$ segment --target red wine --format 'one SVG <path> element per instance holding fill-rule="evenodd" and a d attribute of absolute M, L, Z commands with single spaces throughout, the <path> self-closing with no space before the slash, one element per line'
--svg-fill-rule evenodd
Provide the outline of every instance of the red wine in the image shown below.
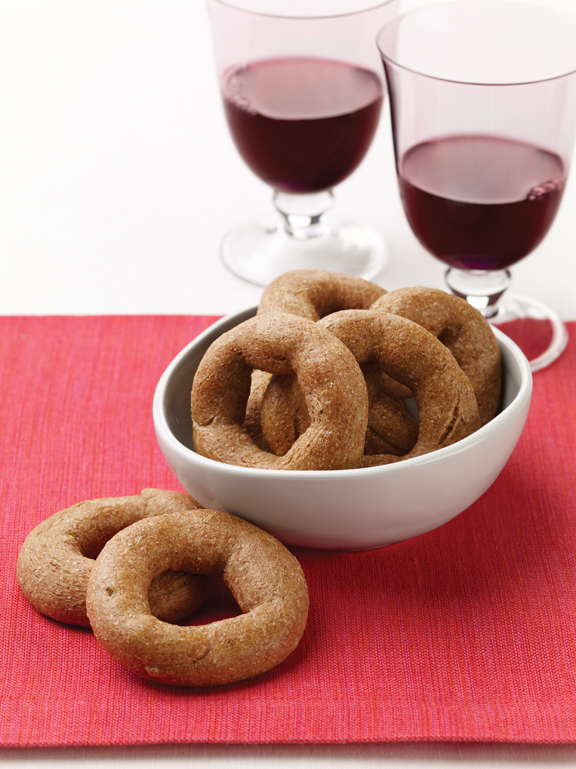
<path fill-rule="evenodd" d="M 504 268 L 523 258 L 540 243 L 550 228 L 562 198 L 567 172 L 559 156 L 538 147 L 502 138 L 470 135 L 449 137 L 423 143 L 412 148 L 401 158 L 398 169 L 400 191 L 407 218 L 415 234 L 424 247 L 444 262 L 461 269 L 495 270 Z"/>
<path fill-rule="evenodd" d="M 232 67 L 226 71 L 222 86 L 225 111 L 230 130 L 240 155 L 255 174 L 276 189 L 287 192 L 314 192 L 331 188 L 352 173 L 363 159 L 371 143 L 379 121 L 383 98 L 382 82 L 374 72 L 337 61 L 307 58 L 283 58 L 257 61 L 242 67 Z"/>

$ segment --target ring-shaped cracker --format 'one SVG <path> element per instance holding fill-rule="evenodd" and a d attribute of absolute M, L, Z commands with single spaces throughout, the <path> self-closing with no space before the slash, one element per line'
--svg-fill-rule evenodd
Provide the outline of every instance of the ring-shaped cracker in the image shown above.
<path fill-rule="evenodd" d="M 367 386 L 369 405 L 368 427 L 366 433 L 364 454 L 368 455 L 381 454 L 390 454 L 401 456 L 408 453 L 414 446 L 418 438 L 419 427 L 418 422 L 409 412 L 405 399 L 412 397 L 412 393 L 405 387 L 391 379 L 374 363 L 368 363 L 361 366 Z"/>
<path fill-rule="evenodd" d="M 472 384 L 478 404 L 480 418 L 483 425 L 492 419 L 497 412 L 500 399 L 502 370 L 500 350 L 489 323 L 479 311 L 463 299 L 434 288 L 414 287 L 394 290 L 377 300 L 372 306 L 371 310 L 383 310 L 408 319 L 419 324 L 436 337 L 449 349 Z"/>
<path fill-rule="evenodd" d="M 385 289 L 361 278 L 326 270 L 302 270 L 288 271 L 271 282 L 263 291 L 257 314 L 286 312 L 316 321 L 334 312 L 350 309 L 367 309 L 378 299 L 387 295 Z M 301 433 L 298 428 L 308 424 L 310 420 L 305 408 L 298 412 L 289 410 L 303 399 L 293 384 L 273 382 L 272 377 L 259 373 L 254 375 L 252 388 L 248 402 L 245 423 L 249 433 L 260 447 L 282 456 Z M 406 453 L 415 443 L 417 436 L 417 426 L 405 408 L 404 399 L 410 397 L 410 393 L 385 392 L 377 372 L 365 372 L 369 398 L 369 415 L 364 452 L 373 454 L 377 447 L 398 454 Z M 275 392 L 267 395 L 266 416 L 261 411 L 264 394 L 269 383 Z M 292 394 L 288 400 L 288 389 Z"/>
<path fill-rule="evenodd" d="M 421 326 L 411 321 L 383 311 L 356 311 L 352 310 L 333 314 L 317 323 L 328 329 L 350 349 L 360 364 L 374 360 L 384 372 L 410 389 L 415 397 L 419 413 L 419 433 L 417 442 L 409 453 L 400 457 L 384 454 L 364 457 L 363 466 L 374 466 L 419 456 L 450 445 L 475 432 L 480 426 L 477 403 L 471 384 L 446 347 Z"/>
<path fill-rule="evenodd" d="M 333 312 L 348 309 L 368 309 L 375 300 L 384 295 L 386 291 L 375 284 L 358 277 L 325 270 L 302 269 L 285 272 L 269 283 L 264 290 L 258 308 L 258 315 L 274 313 L 289 313 L 315 321 Z M 289 444 L 284 441 L 280 444 L 274 441 L 274 437 L 281 433 L 275 429 L 271 435 L 272 444 L 263 437 L 261 422 L 261 406 L 263 395 L 273 376 L 267 372 L 255 371 L 253 375 L 252 386 L 246 409 L 245 425 L 249 434 L 261 449 L 280 455 L 285 454 L 298 435 L 294 435 Z M 309 418 L 306 413 L 304 418 L 309 425 Z"/>
<path fill-rule="evenodd" d="M 279 664 L 295 649 L 305 628 L 308 610 L 307 585 L 299 562 L 280 542 L 254 525 L 233 515 L 212 510 L 197 510 L 144 520 L 121 532 L 105 546 L 90 576 L 87 599 L 88 614 L 97 640 L 119 662 L 138 675 L 163 683 L 188 686 L 210 686 L 238 681 L 264 672 Z M 150 614 L 147 600 L 148 588 L 155 576 L 170 569 L 222 577 L 243 613 L 238 616 L 202 625 L 184 627 L 163 623 Z"/>
<path fill-rule="evenodd" d="M 377 299 L 386 294 L 386 290 L 375 284 L 358 277 L 325 270 L 302 269 L 285 272 L 267 285 L 262 293 L 257 314 L 289 313 L 315 321 L 331 313 L 347 309 L 368 309 Z"/>
<path fill-rule="evenodd" d="M 418 437 L 418 422 L 408 412 L 404 398 L 411 397 L 411 393 L 385 375 L 376 365 L 370 363 L 361 366 L 367 389 L 369 406 L 367 431 L 365 437 L 364 453 L 369 455 L 386 453 L 399 456 L 408 453 L 413 447 Z M 294 443 L 310 426 L 310 418 L 303 395 L 296 378 L 292 375 L 273 375 L 261 399 L 258 422 L 262 443 L 271 451 L 280 456 L 284 455 Z M 392 389 L 393 395 L 383 389 L 388 386 Z"/>
<path fill-rule="evenodd" d="M 84 501 L 57 513 L 41 523 L 29 533 L 20 550 L 17 565 L 17 579 L 24 594 L 33 606 L 44 615 L 65 623 L 83 626 L 90 626 L 86 611 L 86 588 L 95 560 L 105 543 L 119 531 L 141 519 L 166 513 L 199 508 L 198 504 L 189 494 L 145 488 L 140 495 Z M 158 574 L 151 586 L 149 597 L 152 612 L 158 617 L 168 622 L 178 622 L 188 616 L 204 602 L 209 588 L 208 580 L 185 573 Z"/>
<path fill-rule="evenodd" d="M 279 314 L 258 316 L 238 325 L 217 339 L 203 356 L 194 379 L 191 402 L 195 450 L 204 456 L 222 462 L 250 467 L 296 470 L 327 470 L 357 467 L 362 457 L 367 424 L 368 402 L 364 379 L 353 355 L 333 334 L 309 320 L 293 315 Z M 259 448 L 247 432 L 244 421 L 253 368 L 277 374 L 295 373 L 305 398 L 311 421 L 309 429 L 296 441 L 285 455 L 280 457 Z"/>

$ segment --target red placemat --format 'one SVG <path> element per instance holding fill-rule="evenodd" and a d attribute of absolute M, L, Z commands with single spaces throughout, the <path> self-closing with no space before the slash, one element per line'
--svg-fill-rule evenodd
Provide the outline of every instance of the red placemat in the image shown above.
<path fill-rule="evenodd" d="M 103 651 L 89 630 L 65 626 L 41 616 L 24 600 L 14 576 L 18 549 L 31 528 L 56 511 L 83 499 L 139 493 L 143 487 L 179 488 L 157 448 L 150 414 L 155 384 L 174 354 L 215 318 L 173 317 L 62 317 L 0 318 L 0 358 L 3 406 L 0 412 L 1 495 L 0 746 L 113 745 L 178 742 L 318 742 L 439 740 L 567 742 L 576 741 L 576 344 L 573 340 L 560 360 L 535 376 L 533 407 L 521 441 L 499 479 L 475 505 L 436 531 L 390 547 L 362 553 L 325 552 L 295 549 L 309 584 L 311 608 L 307 629 L 297 650 L 275 670 L 247 682 L 209 690 L 181 689 L 147 682 L 124 670 Z"/>

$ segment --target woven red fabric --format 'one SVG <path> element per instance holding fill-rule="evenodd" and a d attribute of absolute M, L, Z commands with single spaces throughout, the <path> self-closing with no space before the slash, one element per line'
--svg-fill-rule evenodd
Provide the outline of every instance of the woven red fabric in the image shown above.
<path fill-rule="evenodd" d="M 362 553 L 295 550 L 309 583 L 312 611 L 299 648 L 275 670 L 247 682 L 208 690 L 182 689 L 146 682 L 124 670 L 103 651 L 89 630 L 65 626 L 39 615 L 23 598 L 14 575 L 19 546 L 35 524 L 81 499 L 138 493 L 143 487 L 179 488 L 157 448 L 150 414 L 155 383 L 173 356 L 214 318 L 174 317 L 28 317 L 0 319 L 0 358 L 3 406 L 0 412 L 1 503 L 0 744 L 6 746 L 110 745 L 180 742 L 316 742 L 438 740 L 569 742 L 576 741 L 576 415 L 575 405 L 576 345 L 574 339 L 558 362 L 535 376 L 533 405 L 527 426 L 511 460 L 490 490 L 466 512 L 433 532 L 390 547 Z"/>

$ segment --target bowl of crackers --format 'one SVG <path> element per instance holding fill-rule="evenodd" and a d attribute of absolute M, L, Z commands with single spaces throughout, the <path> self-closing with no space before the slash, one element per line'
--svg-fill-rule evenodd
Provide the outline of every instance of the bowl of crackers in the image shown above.
<path fill-rule="evenodd" d="M 286 273 L 266 287 L 259 305 L 219 320 L 185 347 L 171 362 L 158 383 L 154 397 L 153 421 L 160 450 L 179 482 L 203 507 L 234 513 L 268 531 L 285 544 L 320 549 L 357 550 L 381 547 L 431 531 L 463 512 L 488 490 L 505 466 L 520 437 L 528 415 L 532 392 L 530 364 L 517 345 L 463 300 L 439 290 L 419 286 L 388 291 L 368 281 L 323 270 L 299 270 Z"/>

